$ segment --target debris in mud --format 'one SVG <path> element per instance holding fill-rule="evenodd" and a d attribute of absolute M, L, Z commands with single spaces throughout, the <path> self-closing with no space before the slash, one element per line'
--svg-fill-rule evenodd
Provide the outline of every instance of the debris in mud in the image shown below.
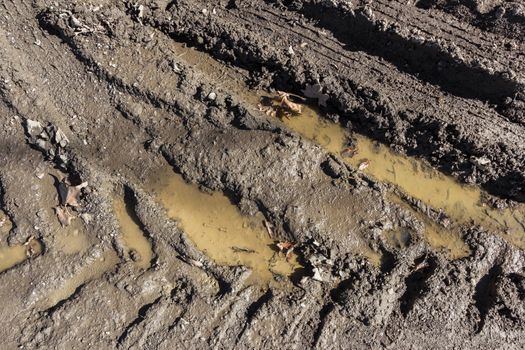
<path fill-rule="evenodd" d="M 84 182 L 78 185 L 74 186 L 65 178 L 58 184 L 58 189 L 60 197 L 60 205 L 64 207 L 68 205 L 74 207 L 78 207 L 79 205 L 78 201 L 80 193 L 81 193 L 81 189 L 87 187 L 88 183 Z"/>
<path fill-rule="evenodd" d="M 302 113 L 302 105 L 296 102 L 291 101 L 293 98 L 298 99 L 302 99 L 301 97 L 294 95 L 281 91 L 277 91 L 277 95 L 271 98 L 264 97 L 258 105 L 259 110 L 270 116 L 275 117 L 283 118 L 284 117 L 289 117 L 293 115 L 298 115 Z"/>
<path fill-rule="evenodd" d="M 55 211 L 57 215 L 59 221 L 62 226 L 68 226 L 72 223 L 71 222 L 74 217 L 69 211 L 67 207 L 63 207 L 59 206 L 60 207 L 55 207 Z"/>
<path fill-rule="evenodd" d="M 253 249 L 239 247 L 233 246 L 231 248 L 234 252 L 239 253 L 254 253 L 257 252 Z"/>
<path fill-rule="evenodd" d="M 323 93 L 323 89 L 321 85 L 318 83 L 312 85 L 308 84 L 307 84 L 305 89 L 302 90 L 302 93 L 308 98 L 316 99 L 317 101 L 318 106 L 326 107 L 326 104 L 329 98 L 329 96 Z"/>
<path fill-rule="evenodd" d="M 370 164 L 370 161 L 368 159 L 364 159 L 366 160 L 361 161 L 358 166 L 358 170 L 363 170 L 367 168 Z"/>
<path fill-rule="evenodd" d="M 287 241 L 283 241 L 276 244 L 277 247 L 281 253 L 284 253 L 287 260 L 293 252 L 294 248 L 296 245 L 296 243 L 294 243 Z"/>
<path fill-rule="evenodd" d="M 82 22 L 73 14 L 69 11 L 65 11 L 59 15 L 59 17 L 64 18 L 68 18 L 68 26 L 74 30 L 74 35 L 86 34 L 93 33 L 94 29 L 86 25 Z"/>
<path fill-rule="evenodd" d="M 27 257 L 31 259 L 36 257 L 40 255 L 41 254 L 43 249 L 42 247 L 42 243 L 37 239 L 34 236 L 30 236 L 29 238 L 24 244 L 26 250 L 25 253 Z"/>
<path fill-rule="evenodd" d="M 88 182 L 83 182 L 78 185 L 72 185 L 68 179 L 64 177 L 57 185 L 58 189 L 59 199 L 59 206 L 55 208 L 58 219 L 62 226 L 70 226 L 72 219 L 76 217 L 70 212 L 68 206 L 75 208 L 81 206 L 78 202 L 80 194 L 82 189 L 88 186 Z"/>
<path fill-rule="evenodd" d="M 273 231 L 273 227 L 271 223 L 270 224 L 267 220 L 263 220 L 263 223 L 268 233 L 270 239 L 273 239 L 274 235 Z"/>
<path fill-rule="evenodd" d="M 64 148 L 69 144 L 69 140 L 63 131 L 58 127 L 50 123 L 44 127 L 40 122 L 29 119 L 25 119 L 25 128 L 28 139 L 28 143 L 30 144 L 42 152 L 47 159 L 54 161 L 57 165 L 63 169 L 66 169 L 69 161 Z"/>
<path fill-rule="evenodd" d="M 358 148 L 354 146 L 351 146 L 347 147 L 341 151 L 341 156 L 344 158 L 353 158 L 357 153 L 358 155 Z"/>

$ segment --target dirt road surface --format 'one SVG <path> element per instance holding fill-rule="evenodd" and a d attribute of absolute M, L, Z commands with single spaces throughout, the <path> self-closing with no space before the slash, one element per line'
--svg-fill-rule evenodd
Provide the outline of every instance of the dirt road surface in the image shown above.
<path fill-rule="evenodd" d="M 161 0 L 125 1 L 3 0 L 0 17 L 0 327 L 1 349 L 508 349 L 525 348 L 525 62 L 525 6 L 521 1 L 482 0 L 300 0 Z M 445 193 L 442 204 L 418 191 L 435 185 Z M 373 146 L 367 159 L 356 146 L 358 136 Z M 395 164 L 377 156 L 400 157 Z M 466 192 L 475 196 L 469 207 Z M 293 102 L 303 109 L 294 114 Z"/>

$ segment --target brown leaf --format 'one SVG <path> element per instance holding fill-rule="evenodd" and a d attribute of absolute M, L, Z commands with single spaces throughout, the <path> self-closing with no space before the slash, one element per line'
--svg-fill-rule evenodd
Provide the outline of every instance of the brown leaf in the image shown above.
<path fill-rule="evenodd" d="M 69 205 L 70 206 L 75 207 L 79 206 L 78 200 L 81 192 L 81 189 L 87 187 L 89 183 L 84 182 L 79 185 L 75 186 L 71 186 L 67 181 L 63 180 L 59 185 L 59 193 L 61 201 L 60 205 L 65 206 Z"/>
<path fill-rule="evenodd" d="M 288 260 L 293 252 L 294 248 L 296 244 L 291 242 L 285 241 L 277 243 L 277 247 L 279 248 L 280 252 L 284 253 L 287 261 L 289 261 Z"/>
<path fill-rule="evenodd" d="M 61 206 L 54 208 L 57 215 L 58 219 L 62 226 L 68 226 L 72 223 L 71 222 L 74 217 L 69 211 L 66 207 L 59 207 Z"/>
<path fill-rule="evenodd" d="M 295 245 L 294 243 L 286 241 L 281 242 L 277 243 L 277 246 L 280 250 L 281 251 L 285 252 L 293 248 Z"/>
<path fill-rule="evenodd" d="M 290 101 L 290 94 L 280 91 L 278 91 L 278 96 L 277 98 L 280 102 L 281 106 L 290 112 L 296 114 L 301 114 L 302 112 L 302 107 L 300 104 Z"/>

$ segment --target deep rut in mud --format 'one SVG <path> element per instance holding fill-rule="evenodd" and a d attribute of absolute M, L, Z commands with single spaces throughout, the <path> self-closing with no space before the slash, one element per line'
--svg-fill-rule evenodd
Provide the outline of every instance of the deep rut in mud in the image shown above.
<path fill-rule="evenodd" d="M 3 326 L 1 333 L 5 348 L 145 348 L 152 349 L 191 348 L 434 348 L 522 348 L 525 315 L 524 230 L 525 172 L 525 123 L 523 9 L 513 2 L 444 1 L 186 1 L 147 0 L 140 2 L 3 1 L 4 15 L 0 20 L 0 141 L 0 271 Z"/>

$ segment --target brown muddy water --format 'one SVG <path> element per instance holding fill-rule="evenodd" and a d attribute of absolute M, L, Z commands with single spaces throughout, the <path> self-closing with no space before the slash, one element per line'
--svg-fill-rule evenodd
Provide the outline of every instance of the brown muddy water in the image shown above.
<path fill-rule="evenodd" d="M 126 248 L 126 252 L 134 262 L 136 266 L 145 269 L 150 268 L 153 255 L 151 243 L 145 236 L 139 225 L 132 210 L 125 202 L 123 198 L 119 196 L 115 196 L 113 202 L 114 211 L 117 217 L 121 231 L 121 237 Z"/>
<path fill-rule="evenodd" d="M 42 244 L 39 240 L 35 239 L 34 240 L 28 241 L 24 244 L 18 244 L 10 246 L 0 246 L 0 272 L 5 271 L 23 262 L 29 258 L 28 252 L 30 247 L 32 250 L 33 256 L 41 255 L 43 248 Z M 13 226 L 12 222 L 6 214 L 0 209 L 0 239 L 3 241 Z"/>
<path fill-rule="evenodd" d="M 487 196 L 478 187 L 459 184 L 456 180 L 437 171 L 422 161 L 393 152 L 386 146 L 359 135 L 352 135 L 353 143 L 358 152 L 352 157 L 348 157 L 344 151 L 348 146 L 350 139 L 347 131 L 338 124 L 320 117 L 319 112 L 305 105 L 301 115 L 281 118 L 286 126 L 318 144 L 328 151 L 341 157 L 345 162 L 357 168 L 366 161 L 369 165 L 361 171 L 381 182 L 386 182 L 396 186 L 407 195 L 420 200 L 436 210 L 441 210 L 459 225 L 478 225 L 503 237 L 520 248 L 525 249 L 525 207 L 521 205 L 515 208 L 500 210 L 490 208 L 483 204 L 483 198 Z M 448 250 L 452 259 L 468 255 L 468 249 L 459 237 L 459 226 L 448 230 L 418 214 L 419 219 L 425 223 L 427 240 L 432 247 Z"/>
<path fill-rule="evenodd" d="M 15 245 L 8 247 L 0 247 L 0 273 L 12 267 L 21 263 L 27 259 L 26 248 L 23 244 Z"/>
<path fill-rule="evenodd" d="M 301 268 L 294 253 L 287 259 L 276 247 L 277 242 L 271 239 L 264 225 L 264 219 L 261 213 L 254 216 L 244 216 L 235 205 L 231 203 L 230 199 L 220 192 L 205 193 L 195 185 L 187 183 L 181 176 L 170 169 L 166 169 L 157 174 L 151 183 L 151 190 L 167 212 L 168 216 L 176 220 L 185 234 L 189 237 L 196 247 L 220 265 L 233 266 L 246 266 L 253 271 L 247 283 L 264 285 L 272 282 L 274 274 L 285 276 L 289 276 Z"/>
<path fill-rule="evenodd" d="M 454 178 L 447 176 L 432 168 L 423 161 L 401 155 L 392 151 L 386 146 L 359 135 L 352 135 L 353 143 L 358 147 L 358 153 L 353 157 L 349 158 L 342 155 L 350 139 L 348 132 L 338 124 L 321 117 L 315 109 L 303 105 L 303 114 L 282 119 L 285 125 L 318 144 L 328 151 L 339 156 L 350 165 L 357 167 L 365 160 L 369 160 L 369 166 L 362 172 L 382 182 L 387 182 L 394 185 L 407 195 L 420 200 L 436 210 L 441 210 L 456 223 L 452 227 L 446 228 L 434 222 L 424 215 L 416 211 L 400 198 L 393 198 L 394 202 L 411 211 L 425 226 L 425 238 L 433 248 L 445 250 L 451 258 L 460 258 L 469 255 L 469 249 L 460 237 L 461 225 L 478 225 L 503 237 L 520 248 L 525 249 L 525 207 L 522 205 L 516 208 L 504 210 L 495 210 L 483 205 L 482 199 L 487 195 L 477 187 L 459 184 Z M 226 89 L 235 90 L 238 96 L 255 107 L 260 100 L 267 93 L 249 91 L 246 86 L 239 86 L 234 79 L 228 79 L 228 71 L 222 65 L 205 54 L 191 48 L 187 48 L 179 45 L 176 51 L 181 53 L 180 58 L 197 69 L 221 81 Z M 363 251 L 363 255 L 377 266 L 381 254 L 373 251 Z"/>

